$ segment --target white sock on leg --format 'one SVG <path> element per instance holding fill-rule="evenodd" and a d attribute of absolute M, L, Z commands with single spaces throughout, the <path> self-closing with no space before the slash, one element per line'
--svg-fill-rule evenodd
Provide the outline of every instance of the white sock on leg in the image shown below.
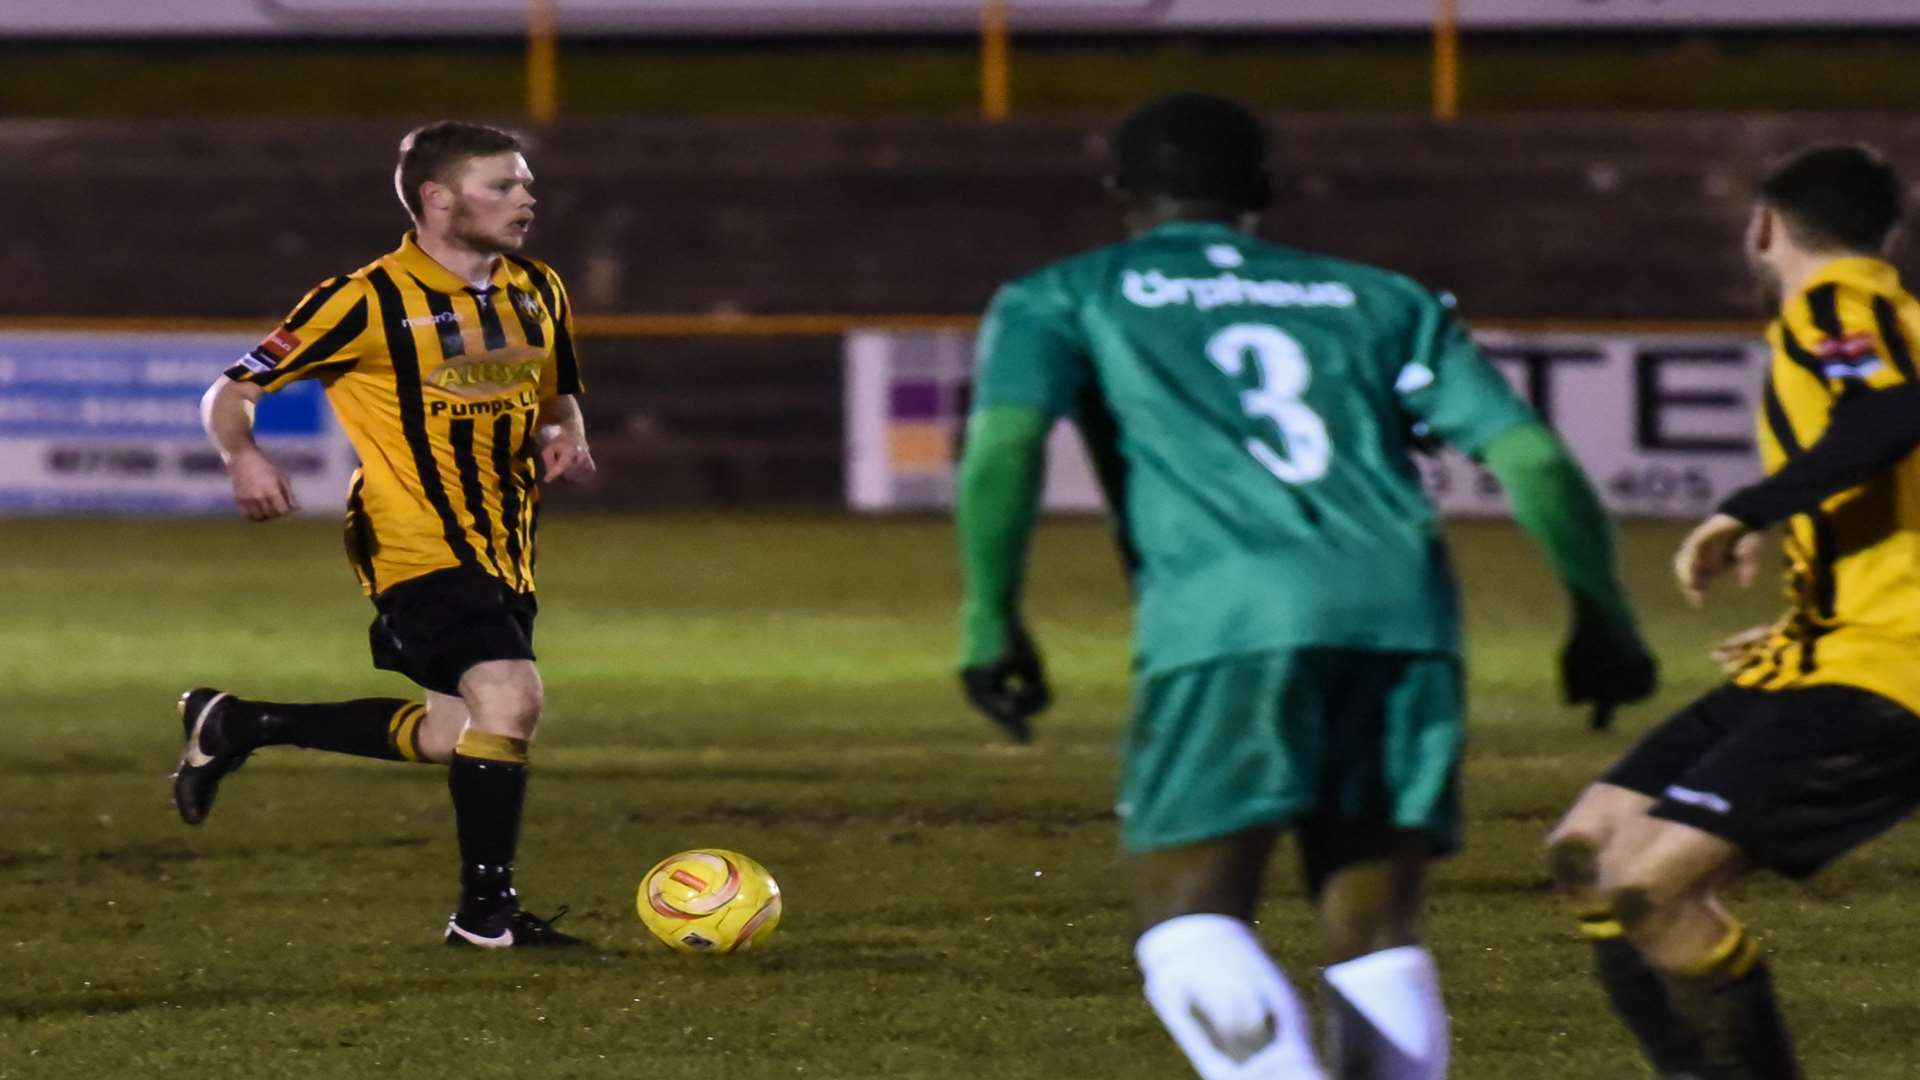
<path fill-rule="evenodd" d="M 1448 1019 L 1441 996 L 1437 968 L 1429 951 L 1415 945 L 1378 951 L 1325 969 L 1325 979 L 1348 1008 L 1341 1010 L 1339 1039 L 1343 1053 L 1356 1053 L 1371 1063 L 1370 1080 L 1439 1080 L 1446 1075 L 1450 1037 Z"/>
<path fill-rule="evenodd" d="M 1150 928 L 1136 944 L 1136 958 L 1145 977 L 1145 996 L 1203 1080 L 1326 1080 L 1312 1050 L 1306 1013 L 1296 993 L 1245 922 L 1224 915 L 1198 914 L 1177 917 Z"/>

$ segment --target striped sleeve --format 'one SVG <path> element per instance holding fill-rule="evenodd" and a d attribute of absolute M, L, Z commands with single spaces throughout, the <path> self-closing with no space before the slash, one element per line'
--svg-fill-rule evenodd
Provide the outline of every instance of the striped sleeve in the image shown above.
<path fill-rule="evenodd" d="M 1823 381 L 1839 397 L 1917 381 L 1910 327 L 1904 326 L 1898 305 L 1890 297 L 1840 283 L 1826 282 L 1807 291 L 1800 303 L 1789 305 L 1782 328 L 1782 344 L 1789 358 Z"/>
<path fill-rule="evenodd" d="M 321 374 L 337 374 L 352 367 L 367 350 L 368 305 L 363 284 L 356 278 L 342 276 L 329 279 L 313 289 L 274 331 L 226 371 L 227 378 L 257 385 L 271 393 L 298 379 Z"/>
<path fill-rule="evenodd" d="M 579 395 L 585 392 L 575 344 L 574 317 L 568 294 L 557 272 L 545 263 L 530 260 L 517 260 L 527 272 L 552 318 L 554 326 L 553 363 L 542 371 L 542 399 L 563 395 Z"/>

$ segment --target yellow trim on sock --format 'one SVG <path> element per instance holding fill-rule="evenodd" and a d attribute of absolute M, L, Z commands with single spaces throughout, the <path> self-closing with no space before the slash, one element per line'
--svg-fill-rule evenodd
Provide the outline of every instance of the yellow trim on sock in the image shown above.
<path fill-rule="evenodd" d="M 470 727 L 462 733 L 455 747 L 455 753 L 466 757 L 512 764 L 525 764 L 528 760 L 528 740 L 513 738 L 479 730 Z"/>
<path fill-rule="evenodd" d="M 1617 939 L 1624 936 L 1625 931 L 1621 924 L 1609 915 L 1602 915 L 1598 917 L 1582 917 L 1579 921 L 1579 931 L 1582 936 L 1595 941 Z"/>
<path fill-rule="evenodd" d="M 1744 976 L 1758 964 L 1763 956 L 1756 942 L 1750 934 L 1745 936 L 1745 945 L 1728 962 L 1724 967 L 1725 976 L 1728 981 L 1736 980 Z"/>
<path fill-rule="evenodd" d="M 423 761 L 418 744 L 418 730 L 426 712 L 425 706 L 418 703 L 408 703 L 395 711 L 389 722 L 389 744 L 396 754 L 405 761 L 419 763 Z"/>
<path fill-rule="evenodd" d="M 1709 978 L 1728 981 L 1741 977 L 1753 968 L 1760 958 L 1759 948 L 1741 923 L 1734 922 L 1724 937 L 1702 958 L 1677 970 L 1677 974 L 1693 978 Z"/>

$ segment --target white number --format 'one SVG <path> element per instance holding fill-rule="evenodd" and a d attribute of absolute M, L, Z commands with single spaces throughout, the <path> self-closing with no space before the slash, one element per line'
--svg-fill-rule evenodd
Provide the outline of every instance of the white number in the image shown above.
<path fill-rule="evenodd" d="M 1324 420 L 1301 400 L 1312 375 L 1304 350 L 1296 339 L 1273 325 L 1237 324 L 1220 329 L 1206 344 L 1208 358 L 1229 377 L 1240 378 L 1249 353 L 1260 371 L 1258 387 L 1242 392 L 1241 403 L 1247 416 L 1270 420 L 1278 429 L 1284 452 L 1257 437 L 1247 439 L 1246 449 L 1282 482 L 1302 485 L 1322 477 L 1328 468 L 1332 451 Z"/>

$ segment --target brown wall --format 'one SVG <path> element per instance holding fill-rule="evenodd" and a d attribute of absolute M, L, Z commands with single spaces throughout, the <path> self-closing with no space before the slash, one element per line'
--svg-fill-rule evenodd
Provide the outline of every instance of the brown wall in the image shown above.
<path fill-rule="evenodd" d="M 998 281 L 1079 248 L 1116 239 L 1115 216 L 1096 185 L 1109 117 L 1025 120 L 994 128 L 960 120 L 639 120 L 566 122 L 546 133 L 532 158 L 543 203 L 534 250 L 566 274 L 582 312 L 977 312 Z M 1747 318 L 1754 309 L 1736 245 L 1750 186 L 1765 161 L 1808 141 L 1870 139 L 1920 177 L 1920 121 L 1900 116 L 1669 116 L 1473 118 L 1445 128 L 1414 118 L 1274 117 L 1282 197 L 1264 230 L 1274 239 L 1389 265 L 1459 294 L 1470 317 Z M 0 122 L 0 271 L 7 283 L 0 315 L 182 314 L 271 318 L 319 279 L 357 266 L 391 246 L 406 224 L 389 186 L 396 128 L 359 122 L 20 122 Z M 627 505 L 836 501 L 839 489 L 839 349 L 834 339 L 596 339 L 587 353 L 596 441 L 624 478 L 596 501 Z"/>

